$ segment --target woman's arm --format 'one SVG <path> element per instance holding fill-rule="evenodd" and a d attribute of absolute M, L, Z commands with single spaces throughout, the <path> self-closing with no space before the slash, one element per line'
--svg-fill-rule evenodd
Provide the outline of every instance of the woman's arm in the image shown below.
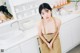
<path fill-rule="evenodd" d="M 42 33 L 41 27 L 41 23 L 39 23 L 38 26 L 38 34 L 41 39 L 47 44 L 49 44 L 44 37 Z"/>
<path fill-rule="evenodd" d="M 51 42 L 49 43 L 52 44 L 53 43 L 58 35 L 61 24 L 61 21 L 59 20 L 56 21 L 57 26 L 55 27 L 57 27 L 56 32 Z"/>

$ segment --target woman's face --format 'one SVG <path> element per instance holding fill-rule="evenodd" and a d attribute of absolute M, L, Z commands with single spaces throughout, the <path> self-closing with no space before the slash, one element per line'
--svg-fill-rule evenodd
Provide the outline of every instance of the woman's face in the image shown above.
<path fill-rule="evenodd" d="M 50 10 L 48 9 L 42 9 L 41 13 L 41 17 L 42 15 L 43 19 L 47 19 L 51 18 L 51 14 L 52 14 Z"/>
<path fill-rule="evenodd" d="M 3 12 L 0 11 L 0 20 L 2 21 L 6 21 L 7 18 L 6 17 L 3 13 Z"/>

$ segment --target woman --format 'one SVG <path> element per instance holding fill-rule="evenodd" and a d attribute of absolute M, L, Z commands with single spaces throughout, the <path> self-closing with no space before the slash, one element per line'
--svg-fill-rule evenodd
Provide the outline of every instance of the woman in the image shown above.
<path fill-rule="evenodd" d="M 2 23 L 6 21 L 11 20 L 13 16 L 8 12 L 7 7 L 2 5 L 1 7 L 0 5 L 0 23 Z"/>
<path fill-rule="evenodd" d="M 38 31 L 39 39 L 40 49 L 41 53 L 61 53 L 61 48 L 59 36 L 59 30 L 61 25 L 61 21 L 58 19 L 53 17 L 52 14 L 52 10 L 49 4 L 45 3 L 42 3 L 39 7 L 39 12 L 41 16 L 41 20 L 38 24 Z"/>

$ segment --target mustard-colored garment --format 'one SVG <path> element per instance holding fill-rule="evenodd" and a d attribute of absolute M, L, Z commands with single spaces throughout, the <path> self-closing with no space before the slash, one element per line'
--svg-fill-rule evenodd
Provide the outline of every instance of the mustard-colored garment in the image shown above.
<path fill-rule="evenodd" d="M 45 34 L 43 35 L 45 39 L 49 42 L 53 39 L 54 33 L 47 33 L 49 34 Z"/>
<path fill-rule="evenodd" d="M 59 35 L 58 35 L 55 40 L 53 44 L 53 47 L 51 51 L 46 44 L 46 43 L 43 42 L 41 38 L 39 38 L 39 42 L 40 50 L 41 53 L 61 53 L 61 47 L 60 42 Z M 46 37 L 50 39 L 50 37 L 46 36 Z M 53 37 L 51 36 L 50 34 L 51 38 Z"/>

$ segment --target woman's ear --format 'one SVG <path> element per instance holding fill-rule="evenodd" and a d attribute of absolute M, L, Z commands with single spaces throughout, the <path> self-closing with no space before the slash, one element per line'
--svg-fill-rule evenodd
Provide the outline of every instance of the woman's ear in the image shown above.
<path fill-rule="evenodd" d="M 42 15 L 41 14 L 41 19 L 43 19 Z"/>
<path fill-rule="evenodd" d="M 52 15 L 52 11 L 51 13 L 51 17 L 54 17 Z"/>

